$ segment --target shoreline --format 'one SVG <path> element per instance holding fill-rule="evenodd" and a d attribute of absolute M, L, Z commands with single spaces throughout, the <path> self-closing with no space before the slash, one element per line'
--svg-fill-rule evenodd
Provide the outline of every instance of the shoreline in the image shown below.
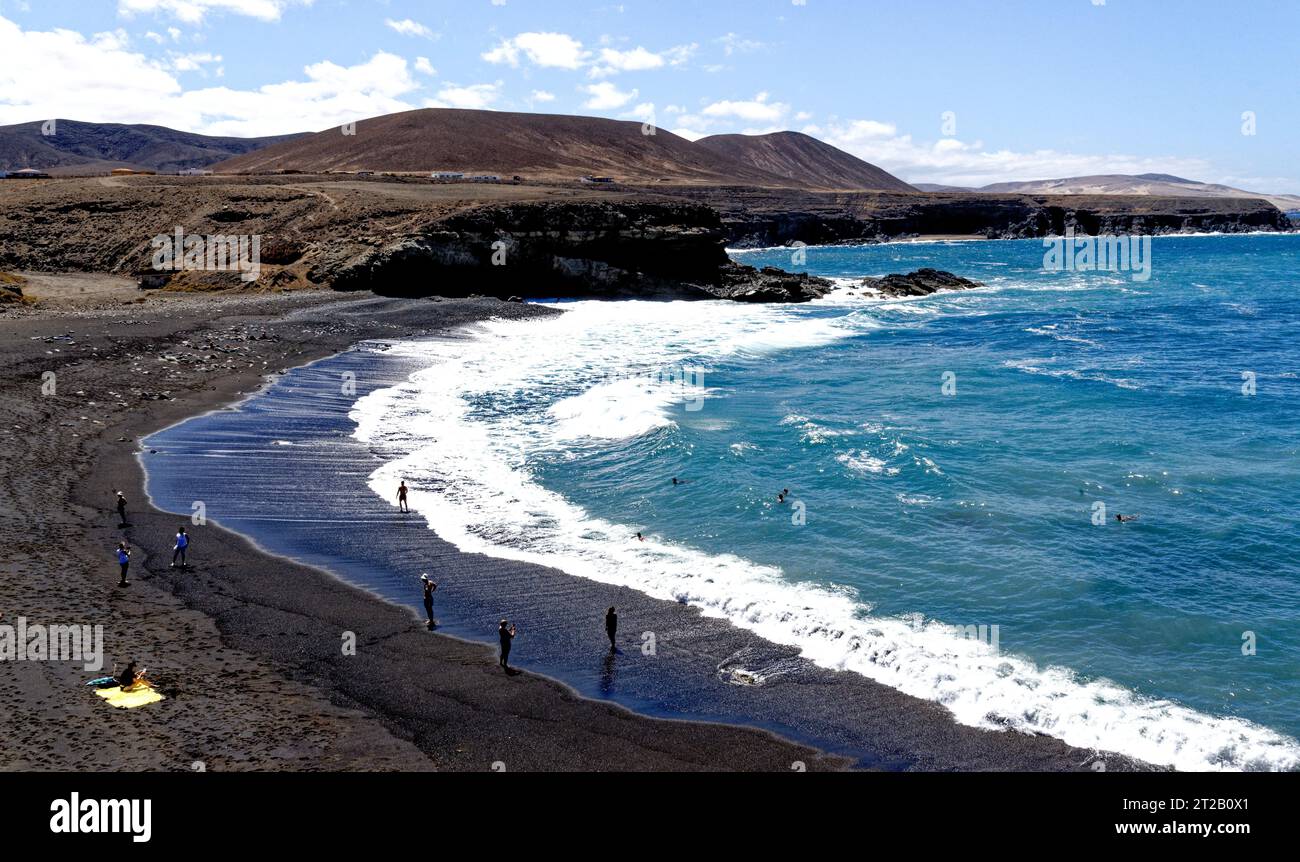
<path fill-rule="evenodd" d="M 390 386 L 414 369 L 380 351 L 352 350 L 295 369 L 277 388 L 246 404 L 256 416 L 217 416 L 214 421 L 193 420 L 149 438 L 159 449 L 158 469 L 150 473 L 150 486 L 177 510 L 195 493 L 232 520 L 226 526 L 272 554 L 316 566 L 419 617 L 415 573 L 426 566 L 442 587 L 435 599 L 444 632 L 449 630 L 489 650 L 494 618 L 507 614 L 530 635 L 516 646 L 515 659 L 587 697 L 614 702 L 657 719 L 696 720 L 761 728 L 804 744 L 849 756 L 863 766 L 888 769 L 1085 769 L 1096 755 L 1053 739 L 960 726 L 940 705 L 911 697 L 854 673 L 823 670 L 809 663 L 782 683 L 759 689 L 720 682 L 718 668 L 737 662 L 791 661 L 797 652 L 676 603 L 651 598 L 636 590 L 609 586 L 545 567 L 459 551 L 424 525 L 397 526 L 390 502 L 378 499 L 363 479 L 381 462 L 362 444 L 350 442 L 348 414 L 355 397 L 320 401 L 340 373 L 351 373 L 368 390 Z M 634 647 L 597 670 L 591 657 L 602 655 L 602 637 L 573 622 L 573 608 L 601 608 L 616 604 L 629 631 L 657 631 L 668 648 L 654 661 L 639 660 Z M 308 501 L 290 518 L 281 518 L 254 502 L 288 485 Z M 243 452 L 238 467 L 227 468 L 230 446 L 220 443 L 219 473 L 205 476 L 204 459 L 211 440 L 229 440 Z M 175 469 L 166 466 L 169 456 L 188 459 L 182 488 L 177 488 Z M 308 403 L 322 417 L 304 431 L 298 421 Z M 326 469 L 336 472 L 323 481 L 314 478 Z M 338 529 L 347 529 L 345 541 L 334 537 Z M 1112 766 L 1122 757 L 1106 754 Z M 224 483 L 236 489 L 223 495 Z"/>
<path fill-rule="evenodd" d="M 944 244 L 973 242 L 978 243 L 991 242 L 1038 241 L 1053 237 L 1049 234 L 1042 237 L 991 237 L 962 234 L 927 234 L 910 237 L 897 237 L 876 241 L 852 241 L 805 244 L 800 248 L 817 250 L 865 248 L 878 246 Z M 1260 236 L 1292 236 L 1300 234 L 1300 226 L 1287 231 L 1177 231 L 1150 234 L 1152 239 Z M 724 250 L 729 256 L 788 251 L 798 247 L 791 245 L 737 247 L 729 246 Z M 1078 234 L 1081 239 L 1088 234 Z"/>
<path fill-rule="evenodd" d="M 3 422 L 6 444 L 16 443 L 9 426 L 19 424 L 26 447 L 5 479 L 8 499 L 37 503 L 39 526 L 0 508 L 1 534 L 19 554 L 0 599 L 34 620 L 71 621 L 87 613 L 106 622 L 108 663 L 140 658 L 170 700 L 140 711 L 110 711 L 85 701 L 80 664 L 0 664 L 11 690 L 40 695 L 16 707 L 48 711 L 40 729 L 0 746 L 0 769 L 190 769 L 334 770 L 489 769 L 496 762 L 517 770 L 789 770 L 796 761 L 810 771 L 851 768 L 1087 771 L 1098 755 L 1048 738 L 959 726 L 943 708 L 850 673 L 824 671 L 813 681 L 823 712 L 788 716 L 777 686 L 763 687 L 770 719 L 728 711 L 703 721 L 647 716 L 606 700 L 588 699 L 564 682 L 528 672 L 507 679 L 497 671 L 493 646 L 429 633 L 414 613 L 316 568 L 264 553 L 242 536 L 217 528 L 193 548 L 203 563 L 182 574 L 168 568 L 166 550 L 179 518 L 146 506 L 137 438 L 247 400 L 264 386 L 265 373 L 310 365 L 366 340 L 443 334 L 488 315 L 527 316 L 555 313 L 546 307 L 486 300 L 432 301 L 299 293 L 290 296 L 164 297 L 126 309 L 0 317 L 0 334 L 16 332 L 6 404 L 27 423 Z M 582 582 L 585 587 L 617 592 L 607 603 L 673 615 L 655 630 L 691 632 L 681 653 L 695 659 L 696 680 L 715 677 L 716 657 L 766 643 L 743 630 L 630 590 Z M 142 383 L 162 361 L 186 382 L 167 381 L 171 397 L 125 402 L 111 422 L 100 420 L 103 392 L 118 392 L 123 376 Z M 118 537 L 110 492 L 122 488 L 131 502 L 132 586 L 119 592 L 109 551 Z M 801 738 L 827 738 L 814 727 L 828 715 L 852 722 L 864 746 L 830 754 L 773 732 L 773 725 Z M 164 360 L 185 343 L 203 352 L 218 341 L 237 354 L 214 378 L 207 367 Z M 499 567 L 509 577 L 523 572 L 569 590 L 580 579 L 536 566 Z M 71 714 L 106 735 L 67 744 L 65 723 Z M 33 398 L 45 366 L 60 369 L 59 398 Z M 63 333 L 70 328 L 94 361 L 67 363 Z M 346 660 L 339 656 L 339 634 L 356 631 L 362 650 Z M 1107 754 L 1108 770 L 1151 768 Z M 51 547 L 26 537 L 35 534 L 66 537 Z M 31 464 L 63 468 L 54 483 Z M 65 560 L 73 560 L 81 577 L 69 588 Z M 56 430 L 70 426 L 94 430 L 92 435 Z M 81 336 L 86 323 L 103 334 Z M 34 580 L 40 603 L 30 606 Z M 290 345 L 281 336 L 310 338 Z M 478 576 L 483 557 L 469 567 Z"/>
<path fill-rule="evenodd" d="M 328 357 L 367 338 L 442 332 L 490 315 L 545 314 L 545 310 L 493 301 L 398 300 L 319 294 L 161 299 L 124 311 L 110 307 L 0 317 L 9 367 L 3 441 L 14 452 L 0 528 L 11 553 L 0 601 L 32 620 L 103 622 L 107 668 L 135 657 L 147 666 L 168 700 L 141 710 L 113 710 L 86 696 L 81 663 L 0 663 L 0 679 L 23 696 L 0 707 L 0 717 L 29 729 L 0 743 L 0 769 L 39 769 L 211 770 L 488 770 L 499 762 L 518 770 L 789 770 L 796 760 L 810 771 L 844 769 L 850 763 L 754 728 L 647 718 L 611 703 L 585 699 L 560 682 L 525 671 L 509 678 L 499 674 L 491 647 L 426 632 L 407 608 L 391 604 L 316 569 L 264 554 L 241 537 L 217 528 L 204 534 L 200 563 L 182 574 L 168 568 L 165 547 L 179 518 L 146 505 L 135 439 L 251 396 L 267 372 Z M 168 380 L 170 398 L 121 399 L 109 419 L 104 394 L 147 380 L 143 358 L 188 337 L 193 342 L 232 322 L 247 335 L 236 367 Z M 110 550 L 119 536 L 110 500 L 114 489 L 124 489 L 129 503 L 126 537 L 134 549 L 130 587 L 117 591 Z M 351 666 L 339 656 L 339 632 L 356 631 L 361 647 Z M 55 369 L 60 389 L 52 399 L 39 395 L 41 374 Z M 66 330 L 89 361 L 68 361 Z M 312 340 L 287 346 L 280 335 L 302 336 Z M 93 732 L 68 735 L 70 719 Z"/>

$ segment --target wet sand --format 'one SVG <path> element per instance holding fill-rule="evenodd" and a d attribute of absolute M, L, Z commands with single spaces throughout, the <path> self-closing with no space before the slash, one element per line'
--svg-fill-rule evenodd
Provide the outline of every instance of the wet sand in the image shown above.
<path fill-rule="evenodd" d="M 104 624 L 108 664 L 134 659 L 144 664 L 169 700 L 138 710 L 111 710 L 79 685 L 92 676 L 77 663 L 0 663 L 0 681 L 13 695 L 0 703 L 0 719 L 15 729 L 0 740 L 0 769 L 191 769 L 197 761 L 209 770 L 764 770 L 869 768 L 1086 770 L 1096 755 L 1048 738 L 959 727 L 938 707 L 851 674 L 820 671 L 797 684 L 734 697 L 759 708 L 714 713 L 820 740 L 829 718 L 856 728 L 851 756 L 830 755 L 754 727 L 648 718 L 535 673 L 502 674 L 492 645 L 427 632 L 416 612 L 308 566 L 261 551 L 245 539 L 211 524 L 203 527 L 201 560 L 188 572 L 167 568 L 178 518 L 147 505 L 137 453 L 141 436 L 234 401 L 259 388 L 264 376 L 344 350 L 362 339 L 430 335 L 486 317 L 554 314 L 545 308 L 486 300 L 430 301 L 314 293 L 277 296 L 152 296 L 146 303 L 17 312 L 0 318 L 0 357 L 6 364 L 0 443 L 7 452 L 0 506 L 0 533 L 6 548 L 0 606 L 6 622 L 21 614 L 31 621 Z M 683 606 L 570 577 L 556 570 L 459 553 L 428 531 L 422 551 L 456 577 L 549 596 L 553 607 L 615 604 L 656 632 L 669 633 L 682 675 L 643 671 L 662 691 L 685 679 L 716 682 L 718 661 L 749 650 L 778 655 L 782 648 Z M 123 535 L 134 548 L 131 586 L 119 589 L 111 549 Z M 118 488 L 129 498 L 128 527 L 119 529 L 111 501 Z M 56 372 L 57 394 L 41 395 L 42 373 Z M 355 656 L 340 649 L 347 632 L 355 635 Z M 788 713 L 795 688 L 804 713 Z M 558 615 L 543 626 L 574 628 Z M 1108 755 L 1108 770 L 1132 766 Z"/>
<path fill-rule="evenodd" d="M 410 336 L 443 330 L 485 317 L 547 313 L 536 308 L 487 300 L 433 301 L 303 293 L 280 295 L 106 297 L 51 302 L 45 310 L 9 309 L 0 318 L 0 361 L 4 362 L 0 441 L 6 456 L 0 480 L 0 539 L 5 549 L 0 594 L 0 622 L 103 624 L 107 668 L 134 659 L 143 664 L 168 700 L 137 710 L 112 710 L 80 684 L 95 675 L 77 662 L 0 662 L 0 719 L 9 730 L 0 739 L 0 770 L 491 770 L 700 770 L 788 770 L 798 760 L 811 770 L 843 768 L 845 762 L 753 729 L 647 719 L 608 703 L 584 699 L 562 684 L 528 672 L 504 676 L 490 647 L 426 632 L 410 612 L 315 569 L 264 554 L 239 537 L 211 527 L 204 537 L 202 569 L 185 573 L 167 568 L 178 518 L 147 506 L 136 451 L 140 436 L 237 399 L 259 387 L 263 376 L 336 352 L 366 337 Z M 130 587 L 119 588 L 111 549 L 124 536 L 134 549 Z M 119 488 L 128 498 L 128 528 L 119 528 L 111 501 Z M 341 632 L 357 633 L 357 656 L 342 657 Z M 43 373 L 53 371 L 55 394 L 42 394 Z M 201 357 L 183 362 L 161 358 L 168 354 Z"/>

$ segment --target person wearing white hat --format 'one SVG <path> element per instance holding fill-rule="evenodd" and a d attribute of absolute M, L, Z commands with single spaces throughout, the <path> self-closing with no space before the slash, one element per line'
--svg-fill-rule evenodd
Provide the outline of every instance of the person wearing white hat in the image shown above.
<path fill-rule="evenodd" d="M 432 613 L 433 601 L 432 594 L 437 588 L 437 584 L 431 580 L 429 574 L 425 573 L 421 575 L 421 580 L 423 584 L 423 603 L 428 619 L 427 627 L 431 630 L 435 627 L 436 623 Z"/>

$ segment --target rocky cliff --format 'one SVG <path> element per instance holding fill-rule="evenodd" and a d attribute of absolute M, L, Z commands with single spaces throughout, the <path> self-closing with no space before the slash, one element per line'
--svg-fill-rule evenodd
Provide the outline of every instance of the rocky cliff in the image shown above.
<path fill-rule="evenodd" d="M 232 271 L 187 271 L 169 275 L 169 289 L 283 289 L 318 286 L 406 295 L 545 297 L 730 298 L 745 301 L 806 301 L 830 289 L 824 280 L 733 264 L 724 247 L 871 241 L 922 233 L 1031 238 L 1074 228 L 1081 233 L 1163 233 L 1181 231 L 1288 230 L 1292 222 L 1262 200 L 1056 197 L 963 194 L 794 192 L 747 187 L 610 190 L 539 184 L 442 184 L 420 179 L 318 176 L 181 178 L 161 176 L 0 182 L 0 270 L 134 273 L 151 268 L 154 237 L 175 234 L 259 238 L 262 264 L 251 286 Z"/>
<path fill-rule="evenodd" d="M 922 235 L 959 235 L 1009 239 L 1059 234 L 1072 227 L 1081 234 L 1123 233 L 1155 235 L 1182 232 L 1217 232 L 1284 231 L 1295 229 L 1288 217 L 1266 201 L 1250 198 L 1193 199 L 1128 196 L 854 192 L 826 193 L 757 189 L 688 189 L 676 193 L 719 210 L 729 244 L 738 247 L 764 247 L 803 242 L 811 245 L 871 241 Z"/>
<path fill-rule="evenodd" d="M 735 265 L 725 253 L 725 229 L 716 211 L 705 204 L 668 198 L 517 186 L 451 186 L 412 181 L 376 182 L 298 177 L 189 181 L 178 178 L 142 177 L 126 181 L 68 180 L 0 185 L 0 267 L 16 270 L 134 273 L 151 269 L 154 236 L 171 236 L 179 227 L 186 236 L 259 236 L 262 266 L 252 287 L 279 289 L 312 286 L 395 295 L 646 298 L 735 298 L 750 301 L 804 301 L 830 288 L 823 280 Z M 169 285 L 173 289 L 243 288 L 238 271 L 173 273 Z"/>

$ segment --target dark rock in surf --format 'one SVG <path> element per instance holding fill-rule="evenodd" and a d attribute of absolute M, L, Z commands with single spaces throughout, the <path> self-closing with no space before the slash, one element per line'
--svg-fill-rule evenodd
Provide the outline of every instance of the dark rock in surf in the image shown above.
<path fill-rule="evenodd" d="M 951 290 L 968 289 L 983 286 L 981 283 L 957 276 L 949 272 L 928 268 L 923 268 L 907 274 L 891 274 L 877 278 L 870 277 L 862 279 L 861 286 L 890 297 L 905 297 L 926 296 L 941 290 Z"/>
<path fill-rule="evenodd" d="M 775 267 L 764 267 L 760 269 L 740 264 L 731 263 L 722 268 L 720 285 L 709 290 L 719 297 L 736 301 L 755 302 L 804 302 L 823 296 L 834 287 L 830 281 L 803 273 L 790 273 Z"/>

